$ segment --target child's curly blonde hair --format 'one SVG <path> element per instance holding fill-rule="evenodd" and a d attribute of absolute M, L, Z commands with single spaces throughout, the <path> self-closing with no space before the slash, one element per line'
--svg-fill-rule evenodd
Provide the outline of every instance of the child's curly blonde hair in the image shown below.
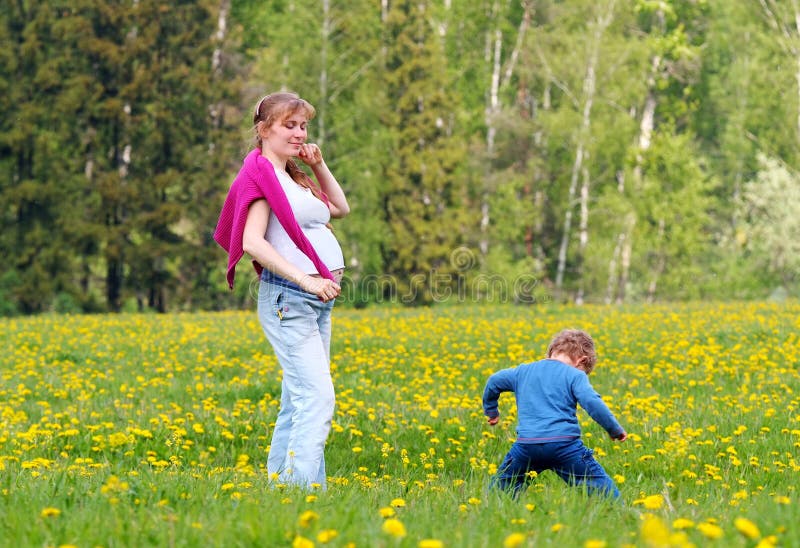
<path fill-rule="evenodd" d="M 555 354 L 563 353 L 571 358 L 582 369 L 588 374 L 593 371 L 597 360 L 593 338 L 587 333 L 583 331 L 574 329 L 566 329 L 557 334 L 553 339 L 550 344 L 547 351 L 547 357 L 551 357 Z"/>

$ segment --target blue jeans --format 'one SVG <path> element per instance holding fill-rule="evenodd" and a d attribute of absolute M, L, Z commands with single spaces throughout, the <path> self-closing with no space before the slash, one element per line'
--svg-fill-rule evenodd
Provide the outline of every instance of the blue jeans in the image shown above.
<path fill-rule="evenodd" d="M 273 432 L 266 468 L 271 479 L 277 475 L 278 482 L 308 487 L 318 483 L 324 490 L 326 483 L 324 449 L 334 412 L 335 396 L 330 370 L 331 313 L 333 302 L 323 303 L 317 297 L 268 276 L 262 278 L 259 289 L 258 316 L 262 327 L 275 352 L 283 373 L 280 407 Z"/>
<path fill-rule="evenodd" d="M 504 490 L 512 490 L 515 497 L 523 490 L 530 478 L 527 474 L 532 471 L 538 474 L 546 470 L 552 470 L 568 484 L 587 487 L 589 493 L 598 493 L 618 499 L 620 494 L 613 481 L 593 456 L 593 451 L 585 447 L 579 437 L 571 440 L 538 444 L 515 442 L 504 459 L 492 481 L 492 485 Z"/>

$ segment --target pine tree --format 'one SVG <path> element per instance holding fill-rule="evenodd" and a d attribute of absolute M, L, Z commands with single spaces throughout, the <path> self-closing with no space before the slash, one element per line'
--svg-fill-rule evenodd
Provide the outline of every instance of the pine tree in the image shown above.
<path fill-rule="evenodd" d="M 442 45 L 436 34 L 437 15 L 432 3 L 401 0 L 391 4 L 386 27 L 386 107 L 382 120 L 392 131 L 392 148 L 386 152 L 384 167 L 386 189 L 383 206 L 391 237 L 383 246 L 385 272 L 396 280 L 400 299 L 412 303 L 428 303 L 450 295 L 459 270 L 452 260 L 453 254 L 462 243 L 468 227 L 467 212 L 461 208 L 466 190 L 460 179 L 459 168 L 464 158 L 464 145 L 453 136 L 454 113 L 458 108 L 458 99 L 452 92 L 452 84 L 447 80 Z"/>

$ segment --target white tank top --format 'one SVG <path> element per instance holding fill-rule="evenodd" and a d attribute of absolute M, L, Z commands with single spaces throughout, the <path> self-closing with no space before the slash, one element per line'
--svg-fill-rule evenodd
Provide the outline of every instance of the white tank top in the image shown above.
<path fill-rule="evenodd" d="M 330 219 L 330 212 L 326 204 L 314 196 L 310 190 L 300 186 L 284 171 L 276 169 L 276 175 L 286 195 L 297 222 L 319 257 L 330 271 L 345 267 L 341 248 L 333 233 L 326 225 Z M 318 273 L 310 259 L 297 247 L 271 210 L 269 217 L 265 238 L 281 256 L 307 274 L 314 274 Z"/>

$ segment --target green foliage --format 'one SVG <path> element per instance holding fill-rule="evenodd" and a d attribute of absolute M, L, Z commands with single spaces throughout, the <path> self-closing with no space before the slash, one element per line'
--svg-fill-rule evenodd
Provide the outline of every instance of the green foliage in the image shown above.
<path fill-rule="evenodd" d="M 432 303 L 488 276 L 531 277 L 547 292 L 565 265 L 561 298 L 582 294 L 586 301 L 764 295 L 777 283 L 794 292 L 798 277 L 762 267 L 764 251 L 738 244 L 736 234 L 769 218 L 763 210 L 739 208 L 747 182 L 758 179 L 760 153 L 795 169 L 798 158 L 800 91 L 795 75 L 797 34 L 790 5 L 688 0 L 405 2 L 269 0 L 167 2 L 144 0 L 131 4 L 79 0 L 71 2 L 4 2 L 0 11 L 0 247 L 8 313 L 36 313 L 59 308 L 179 310 L 250 306 L 248 286 L 229 293 L 224 278 L 224 254 L 211 239 L 224 194 L 251 142 L 250 108 L 265 93 L 280 89 L 296 90 L 318 108 L 309 131 L 348 195 L 353 213 L 334 225 L 348 264 L 349 299 L 359 303 L 404 297 L 411 304 Z M 572 216 L 564 265 L 559 257 L 568 214 Z M 453 260 L 466 251 L 471 259 L 467 270 Z M 570 201 L 569 188 L 577 175 L 578 191 Z M 219 15 L 224 7 L 224 34 L 219 35 Z"/>
<path fill-rule="evenodd" d="M 787 288 L 797 281 L 800 274 L 800 177 L 784 165 L 773 159 L 762 156 L 760 160 L 761 168 L 754 180 L 745 183 L 739 206 L 740 210 L 738 216 L 741 220 L 736 236 L 737 241 L 748 254 L 754 268 L 768 274 L 768 279 Z"/>

